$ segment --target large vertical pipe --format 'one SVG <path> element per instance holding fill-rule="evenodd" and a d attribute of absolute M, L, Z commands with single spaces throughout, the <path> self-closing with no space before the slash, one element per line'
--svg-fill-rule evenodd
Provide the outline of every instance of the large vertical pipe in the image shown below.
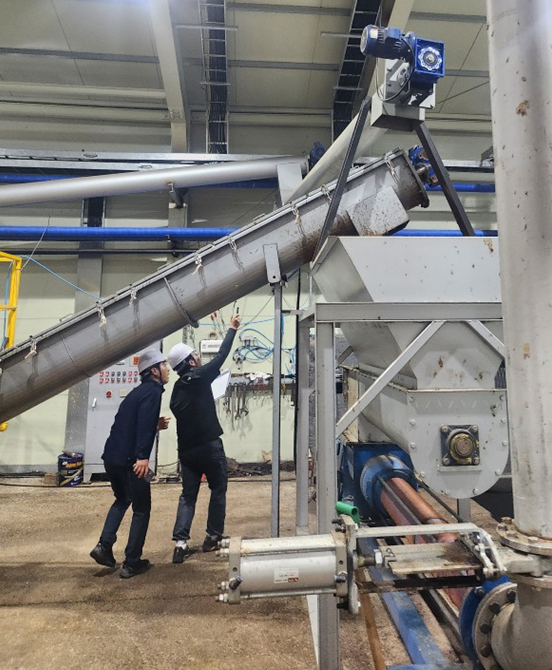
<path fill-rule="evenodd" d="M 507 383 L 515 521 L 519 530 L 529 535 L 552 538 L 552 349 L 552 226 L 549 218 L 552 207 L 552 24 L 552 3 L 548 0 L 487 0 L 489 28 L 489 51 L 493 132 L 505 342 L 507 347 Z"/>
<path fill-rule="evenodd" d="M 552 65 L 552 4 L 547 0 L 487 0 L 493 132 L 503 307 L 504 333 L 507 355 L 508 402 L 515 523 L 523 534 L 552 539 L 552 421 L 552 359 L 550 343 L 552 328 L 552 227 L 549 220 L 552 207 L 551 97 Z M 492 652 L 504 670 L 540 670 L 551 665 L 550 621 L 552 610 L 552 591 L 545 580 L 534 579 L 533 583 L 518 585 L 518 601 L 500 613 L 492 632 Z M 483 657 L 489 651 L 478 648 Z"/>

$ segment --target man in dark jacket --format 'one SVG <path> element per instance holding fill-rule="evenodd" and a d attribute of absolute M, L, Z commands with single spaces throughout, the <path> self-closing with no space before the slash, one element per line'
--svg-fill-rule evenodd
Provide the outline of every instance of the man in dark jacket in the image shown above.
<path fill-rule="evenodd" d="M 141 557 L 150 518 L 151 502 L 149 460 L 157 431 L 168 427 L 169 417 L 160 417 L 161 397 L 169 377 L 169 370 L 164 356 L 159 350 L 149 349 L 139 357 L 138 368 L 142 383 L 133 389 L 120 405 L 106 443 L 102 457 L 116 499 L 108 513 L 98 544 L 89 555 L 98 563 L 113 568 L 116 564 L 112 549 L 117 537 L 117 532 L 127 509 L 132 504 L 133 514 L 123 563 L 120 572 L 120 578 L 129 578 L 147 571 L 150 566 L 149 561 Z"/>
<path fill-rule="evenodd" d="M 177 421 L 178 448 L 183 488 L 179 501 L 173 537 L 176 542 L 172 563 L 182 563 L 191 553 L 188 543 L 202 476 L 205 474 L 211 492 L 208 513 L 206 536 L 202 548 L 204 552 L 213 551 L 223 535 L 226 511 L 227 463 L 221 436 L 223 432 L 218 419 L 211 384 L 220 373 L 220 369 L 231 350 L 235 335 L 240 323 L 240 315 L 233 315 L 229 329 L 216 356 L 203 366 L 197 351 L 182 343 L 175 345 L 168 354 L 169 363 L 179 376 L 172 393 L 170 407 Z"/>

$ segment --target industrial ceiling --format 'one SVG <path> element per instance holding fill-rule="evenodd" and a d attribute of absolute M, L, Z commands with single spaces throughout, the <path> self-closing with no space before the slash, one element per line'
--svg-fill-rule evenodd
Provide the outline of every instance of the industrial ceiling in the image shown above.
<path fill-rule="evenodd" d="M 4 119 L 18 120 L 17 132 L 11 132 L 11 147 L 32 148 L 36 133 L 27 132 L 32 124 L 57 123 L 68 136 L 84 124 L 135 130 L 137 137 L 148 127 L 165 131 L 166 143 L 162 147 L 156 134 L 150 150 L 239 153 L 245 149 L 242 139 L 251 128 L 261 129 L 258 153 L 278 153 L 290 148 L 278 146 L 283 129 L 316 129 L 326 143 L 341 132 L 373 82 L 373 64 L 359 58 L 358 37 L 364 25 L 378 21 L 413 31 L 427 38 L 445 41 L 447 77 L 438 85 L 438 106 L 429 116 L 429 127 L 465 132 L 473 128 L 490 132 L 490 114 L 485 7 L 481 0 L 442 0 L 438 3 L 427 0 L 280 0 L 275 4 L 260 0 L 0 0 L 0 111 Z M 104 149 L 114 133 L 106 137 L 105 129 L 101 138 Z M 297 153 L 305 152 L 309 146 L 297 146 Z"/>

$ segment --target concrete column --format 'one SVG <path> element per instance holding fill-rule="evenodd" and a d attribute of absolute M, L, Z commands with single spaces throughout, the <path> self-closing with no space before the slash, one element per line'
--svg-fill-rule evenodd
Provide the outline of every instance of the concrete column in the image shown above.
<path fill-rule="evenodd" d="M 515 522 L 521 532 L 552 539 L 552 375 L 552 115 L 552 4 L 547 0 L 487 0 L 493 134 L 505 343 L 507 347 L 507 381 Z"/>

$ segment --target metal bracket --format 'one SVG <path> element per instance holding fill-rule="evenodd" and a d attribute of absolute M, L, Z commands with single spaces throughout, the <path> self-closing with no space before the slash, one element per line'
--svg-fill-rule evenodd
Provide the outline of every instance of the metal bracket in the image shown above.
<path fill-rule="evenodd" d="M 175 186 L 173 182 L 168 183 L 169 194 L 171 198 L 176 205 L 179 209 L 183 208 L 185 204 L 183 199 L 177 188 Z"/>
<path fill-rule="evenodd" d="M 263 252 L 264 252 L 268 281 L 271 285 L 276 284 L 281 282 L 281 274 L 278 253 L 278 244 L 269 244 L 267 245 L 263 245 Z"/>

